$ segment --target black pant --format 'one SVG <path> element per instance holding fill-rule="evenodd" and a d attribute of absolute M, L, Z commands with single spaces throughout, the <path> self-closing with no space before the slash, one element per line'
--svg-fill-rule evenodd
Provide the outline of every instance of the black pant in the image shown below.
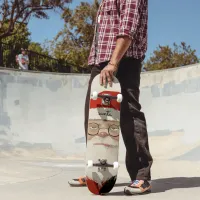
<path fill-rule="evenodd" d="M 151 175 L 150 170 L 153 160 L 149 150 L 148 138 L 146 124 L 146 120 L 143 112 L 141 112 L 141 106 L 139 102 L 139 96 L 140 92 L 139 88 L 140 84 L 141 61 L 133 58 L 123 58 L 119 65 L 118 71 L 116 75 L 121 85 L 121 92 L 123 96 L 123 100 L 121 104 L 120 120 L 120 124 L 122 135 L 126 149 L 126 164 L 127 170 L 130 176 L 131 180 L 139 179 L 140 180 L 151 180 Z M 89 110 L 90 90 L 92 81 L 95 76 L 100 73 L 102 69 L 106 66 L 108 62 L 99 64 L 101 66 L 93 66 L 92 68 L 85 104 L 85 133 L 87 138 L 87 131 Z"/>

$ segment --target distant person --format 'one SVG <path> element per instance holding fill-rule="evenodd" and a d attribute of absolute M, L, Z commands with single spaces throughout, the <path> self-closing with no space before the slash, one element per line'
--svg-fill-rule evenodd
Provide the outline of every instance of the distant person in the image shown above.
<path fill-rule="evenodd" d="M 26 70 L 28 70 L 29 58 L 27 54 L 27 50 L 26 50 L 22 48 L 21 50 L 21 54 L 17 55 L 16 57 L 16 61 L 19 65 L 19 69 Z"/>

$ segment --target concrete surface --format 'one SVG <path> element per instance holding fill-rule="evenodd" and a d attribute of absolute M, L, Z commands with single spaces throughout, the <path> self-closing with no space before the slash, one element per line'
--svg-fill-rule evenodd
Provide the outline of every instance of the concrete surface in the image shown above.
<path fill-rule="evenodd" d="M 123 193 L 124 186 L 128 184 L 129 178 L 124 165 L 125 148 L 121 137 L 119 158 L 121 165 L 117 184 L 110 194 L 103 197 L 95 196 L 89 193 L 86 188 L 69 188 L 67 181 L 84 173 L 84 155 L 85 145 L 83 121 L 85 95 L 89 78 L 89 75 L 40 73 L 34 72 L 25 72 L 0 69 L 0 190 L 1 198 L 5 200 L 16 199 L 16 200 L 33 199 L 71 199 L 84 198 L 88 199 L 97 198 L 117 198 L 164 199 L 182 199 L 186 200 L 190 198 L 199 199 L 200 191 L 200 128 L 198 124 L 200 117 L 200 64 L 188 66 L 169 70 L 141 73 L 141 94 L 140 101 L 147 120 L 151 152 L 154 159 L 152 170 L 152 180 L 153 190 L 151 194 L 137 197 L 126 197 Z"/>

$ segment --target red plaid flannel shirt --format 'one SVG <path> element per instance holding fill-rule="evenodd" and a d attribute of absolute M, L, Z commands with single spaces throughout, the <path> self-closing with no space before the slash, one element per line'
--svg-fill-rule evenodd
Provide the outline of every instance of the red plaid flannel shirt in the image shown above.
<path fill-rule="evenodd" d="M 148 11 L 148 0 L 102 0 L 99 9 L 97 13 L 96 22 L 95 31 L 93 42 L 91 48 L 90 54 L 88 60 L 88 64 L 91 65 L 98 64 L 102 62 L 109 61 L 111 57 L 116 45 L 116 41 L 118 36 L 128 36 L 132 39 L 132 43 L 128 49 L 124 56 L 129 57 L 133 57 L 139 59 L 143 59 L 147 48 L 147 33 Z"/>

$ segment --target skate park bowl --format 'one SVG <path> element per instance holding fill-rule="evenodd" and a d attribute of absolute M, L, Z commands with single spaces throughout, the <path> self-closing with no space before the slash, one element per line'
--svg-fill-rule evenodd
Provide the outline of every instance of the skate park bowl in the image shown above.
<path fill-rule="evenodd" d="M 70 188 L 67 182 L 71 178 L 84 174 L 85 139 L 84 134 L 84 106 L 89 78 L 89 74 L 64 74 L 23 71 L 1 68 L 0 75 L 0 189 L 3 199 L 55 199 L 59 197 L 76 199 L 83 195 L 88 199 L 97 197 L 92 195 L 84 188 L 78 189 Z M 139 197 L 145 199 L 166 199 L 170 197 L 186 199 L 191 198 L 191 193 L 198 195 L 194 199 L 199 199 L 200 191 L 200 128 L 199 124 L 200 114 L 200 63 L 188 66 L 166 70 L 141 73 L 140 96 L 140 102 L 146 117 L 150 149 L 154 162 L 152 168 L 152 176 L 153 192 L 148 196 Z M 121 165 L 119 172 L 119 183 L 110 195 L 111 198 L 118 198 L 123 195 L 123 182 L 130 182 L 125 166 L 125 149 L 122 137 L 120 137 L 119 161 Z"/>

